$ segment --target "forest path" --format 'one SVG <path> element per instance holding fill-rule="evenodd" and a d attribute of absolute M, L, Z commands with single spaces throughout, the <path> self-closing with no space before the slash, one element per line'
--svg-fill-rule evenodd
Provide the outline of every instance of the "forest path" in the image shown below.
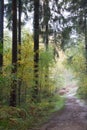
<path fill-rule="evenodd" d="M 65 80 L 65 84 L 63 88 L 60 91 L 60 93 L 63 97 L 64 95 L 66 100 L 65 103 L 65 107 L 61 114 L 59 114 L 59 112 L 54 115 L 48 122 L 49 123 L 47 123 L 41 128 L 38 130 L 87 130 L 87 105 L 82 101 L 78 99 L 77 98 L 75 95 L 76 93 L 77 87 L 78 89 L 77 84 L 77 80 L 76 82 L 71 72 L 68 71 L 68 73 L 67 73 L 67 69 L 64 73 Z"/>

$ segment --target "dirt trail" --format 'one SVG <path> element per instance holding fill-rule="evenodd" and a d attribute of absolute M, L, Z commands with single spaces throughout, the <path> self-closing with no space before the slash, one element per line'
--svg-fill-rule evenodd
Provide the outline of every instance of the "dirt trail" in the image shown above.
<path fill-rule="evenodd" d="M 39 130 L 87 130 L 87 106 L 79 104 L 78 100 L 74 97 L 73 98 L 71 97 L 69 98 L 67 98 L 66 103 L 65 109 L 64 110 L 61 115 L 57 114 L 59 115 L 55 114 L 57 115 L 52 119 L 51 119 L 49 123 L 48 123 Z"/>
<path fill-rule="evenodd" d="M 50 119 L 51 120 L 47 123 L 41 128 L 38 130 L 87 130 L 87 105 L 83 102 L 79 100 L 75 97 L 75 95 L 77 88 L 75 80 L 72 80 L 72 74 L 70 73 L 66 74 L 68 73 L 65 72 L 66 83 L 65 84 L 66 87 L 61 90 L 63 95 L 64 95 L 66 99 L 65 108 L 61 114 L 59 116 L 59 113 L 56 113 L 56 115 Z"/>

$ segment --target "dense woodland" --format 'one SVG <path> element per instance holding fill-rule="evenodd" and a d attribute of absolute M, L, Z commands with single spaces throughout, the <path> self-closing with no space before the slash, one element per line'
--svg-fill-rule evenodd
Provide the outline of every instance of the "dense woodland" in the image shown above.
<path fill-rule="evenodd" d="M 64 106 L 64 99 L 59 96 L 57 92 L 63 86 L 64 82 L 63 76 L 61 76 L 65 68 L 72 70 L 75 77 L 78 81 L 78 89 L 77 94 L 79 98 L 87 99 L 87 1 L 85 0 L 34 0 L 0 0 L 0 130 L 27 130 L 32 127 L 39 125 L 47 119 L 51 113 L 55 111 L 55 105 L 58 111 L 60 109 Z M 63 61 L 63 64 L 58 62 L 60 57 L 59 53 L 61 50 L 65 57 Z M 32 26 L 30 22 L 31 18 L 33 21 L 33 29 L 31 34 L 29 28 L 25 29 L 25 25 L 28 24 L 30 28 Z M 56 73 L 55 69 L 59 63 L 59 67 Z M 60 67 L 63 65 L 63 68 Z"/>

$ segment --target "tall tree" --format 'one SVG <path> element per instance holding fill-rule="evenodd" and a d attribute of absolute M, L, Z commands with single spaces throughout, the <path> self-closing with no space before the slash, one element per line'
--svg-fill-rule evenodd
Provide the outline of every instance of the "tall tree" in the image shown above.
<path fill-rule="evenodd" d="M 4 0 L 0 0 L 0 69 L 3 65 L 3 24 L 4 20 L 3 22 L 4 12 Z"/>
<path fill-rule="evenodd" d="M 29 10 L 31 12 L 33 8 L 33 0 L 20 0 L 22 1 L 18 0 L 17 1 L 17 5 L 18 9 L 17 7 L 18 11 L 19 12 L 19 9 L 21 13 L 18 13 L 20 15 L 24 14 L 23 15 L 24 19 L 21 19 L 21 25 L 25 25 L 26 23 L 29 19 L 27 18 L 29 18 L 28 15 Z M 7 27 L 10 29 L 12 29 L 12 10 L 11 12 L 12 8 L 12 0 L 6 0 L 8 1 L 5 5 L 5 15 L 7 19 Z M 19 15 L 17 21 L 19 23 Z M 20 8 L 19 6 L 20 4 Z M 20 24 L 18 24 L 18 25 L 19 25 Z"/>
<path fill-rule="evenodd" d="M 49 35 L 49 24 L 48 23 L 50 19 L 50 13 L 49 2 L 50 1 L 46 0 L 44 2 L 44 18 L 45 32 L 45 42 L 46 50 L 48 49 L 48 45 L 49 39 L 48 41 L 49 37 L 48 39 Z M 46 13 L 45 14 L 45 12 L 46 12 Z"/>
<path fill-rule="evenodd" d="M 21 20 L 22 8 L 22 1 L 20 0 L 18 0 L 18 42 L 20 46 L 21 44 Z"/>
<path fill-rule="evenodd" d="M 35 81 L 34 92 L 34 96 L 33 96 L 36 101 L 38 98 L 38 90 L 39 84 L 38 80 L 39 76 L 38 73 L 39 69 L 38 71 L 39 56 L 39 7 L 40 1 L 38 0 L 34 0 L 34 71 Z"/>
<path fill-rule="evenodd" d="M 86 0 L 78 0 L 78 2 L 74 0 L 68 1 L 70 0 L 67 1 L 69 5 L 67 8 L 67 9 L 70 13 L 71 16 L 69 18 L 73 24 L 73 28 L 76 29 L 77 33 L 80 34 L 84 34 L 85 40 L 85 52 L 86 66 L 86 72 L 87 70 L 87 4 Z"/>
<path fill-rule="evenodd" d="M 84 16 L 85 22 L 84 20 L 85 30 L 85 52 L 86 64 L 86 74 L 87 72 L 87 3 L 86 0 L 84 4 L 86 5 L 85 8 L 84 12 Z"/>
<path fill-rule="evenodd" d="M 17 67 L 17 0 L 12 0 L 12 66 L 13 64 L 12 70 L 12 74 L 13 74 L 15 78 L 13 78 L 12 83 L 10 95 L 10 106 L 11 106 L 15 107 L 16 105 L 16 93 L 17 83 L 15 77 L 16 79 Z"/>
<path fill-rule="evenodd" d="M 21 60 L 21 21 L 22 7 L 22 1 L 20 0 L 18 0 L 18 41 L 19 47 L 18 51 L 19 55 L 19 59 L 17 60 Z M 21 79 L 19 77 L 18 90 L 18 102 L 20 106 L 20 102 L 21 90 Z M 19 65 L 20 67 L 20 64 Z"/>

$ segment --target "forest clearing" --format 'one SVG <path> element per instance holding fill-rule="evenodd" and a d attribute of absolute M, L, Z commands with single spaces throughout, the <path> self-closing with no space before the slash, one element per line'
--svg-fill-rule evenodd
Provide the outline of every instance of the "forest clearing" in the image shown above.
<path fill-rule="evenodd" d="M 0 130 L 87 130 L 87 4 L 86 0 L 29 0 L 0 0 Z"/>

